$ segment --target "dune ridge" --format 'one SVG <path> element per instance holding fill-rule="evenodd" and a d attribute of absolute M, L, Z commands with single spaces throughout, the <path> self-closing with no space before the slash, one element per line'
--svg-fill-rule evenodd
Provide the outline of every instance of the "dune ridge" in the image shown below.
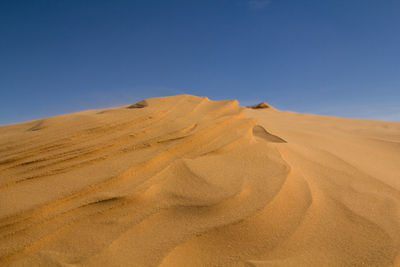
<path fill-rule="evenodd" d="M 0 265 L 10 266 L 173 266 L 400 266 L 400 123 L 346 119 L 282 112 L 275 109 L 245 109 L 235 100 L 212 101 L 205 97 L 180 95 L 147 99 L 132 105 L 102 110 L 92 110 L 0 127 Z"/>

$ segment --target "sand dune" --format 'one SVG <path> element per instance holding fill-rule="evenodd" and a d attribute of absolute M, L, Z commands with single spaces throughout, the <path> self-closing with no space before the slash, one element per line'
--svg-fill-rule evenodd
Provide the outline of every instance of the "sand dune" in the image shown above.
<path fill-rule="evenodd" d="M 274 108 L 248 109 L 239 106 L 236 100 L 212 101 L 204 97 L 182 95 L 148 99 L 129 106 L 100 110 L 92 110 L 0 127 L 0 266 L 313 266 L 400 266 L 400 123 L 337 118 L 278 111 Z"/>

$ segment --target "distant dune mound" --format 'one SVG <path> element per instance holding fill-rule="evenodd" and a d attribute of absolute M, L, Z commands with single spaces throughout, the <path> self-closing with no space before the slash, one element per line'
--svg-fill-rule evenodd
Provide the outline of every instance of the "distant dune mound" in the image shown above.
<path fill-rule="evenodd" d="M 274 109 L 274 108 L 265 102 L 261 102 L 261 103 L 251 106 L 248 106 L 248 108 L 255 109 Z"/>
<path fill-rule="evenodd" d="M 143 101 L 140 101 L 136 103 L 129 106 L 127 107 L 131 109 L 136 108 L 143 108 L 148 106 L 148 104 L 146 100 L 141 100 Z"/>
<path fill-rule="evenodd" d="M 241 107 L 236 100 L 212 101 L 205 97 L 180 95 L 147 99 L 132 105 L 103 110 L 90 110 L 34 121 L 0 127 L 0 266 L 282 266 L 399 266 L 400 230 L 400 124 L 298 114 L 291 112 L 265 112 Z"/>

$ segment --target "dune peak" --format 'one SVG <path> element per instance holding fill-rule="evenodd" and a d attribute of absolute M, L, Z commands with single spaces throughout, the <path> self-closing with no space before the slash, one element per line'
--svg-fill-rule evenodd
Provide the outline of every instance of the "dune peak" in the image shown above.
<path fill-rule="evenodd" d="M 144 108 L 148 106 L 148 102 L 146 100 L 142 100 L 138 102 L 127 107 L 130 109 L 139 108 Z"/>
<path fill-rule="evenodd" d="M 274 109 L 273 107 L 265 102 L 261 102 L 261 103 L 255 105 L 249 106 L 248 107 L 248 108 L 255 109 Z"/>

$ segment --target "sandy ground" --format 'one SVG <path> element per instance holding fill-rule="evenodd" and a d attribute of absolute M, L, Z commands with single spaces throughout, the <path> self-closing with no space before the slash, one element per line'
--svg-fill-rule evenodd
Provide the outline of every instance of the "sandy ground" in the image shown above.
<path fill-rule="evenodd" d="M 92 110 L 0 127 L 0 266 L 333 266 L 400 266 L 400 123 L 361 120 L 282 112 L 271 108 L 254 110 L 240 107 L 236 100 L 212 101 L 204 97 L 180 96 L 147 99 L 135 105 L 101 110 Z"/>

